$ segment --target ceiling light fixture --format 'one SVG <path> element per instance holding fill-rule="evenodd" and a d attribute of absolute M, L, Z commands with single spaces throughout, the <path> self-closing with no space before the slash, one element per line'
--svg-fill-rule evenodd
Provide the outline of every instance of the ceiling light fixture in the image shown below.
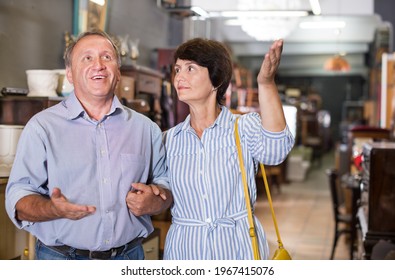
<path fill-rule="evenodd" d="M 254 10 L 241 10 L 239 11 L 230 11 L 214 12 L 210 12 L 210 17 L 217 17 L 234 18 L 238 18 L 242 17 L 247 18 L 272 17 L 300 17 L 307 16 L 311 13 L 309 11 L 299 10 L 258 10 L 260 11 Z"/>
<path fill-rule="evenodd" d="M 345 72 L 350 71 L 351 67 L 350 63 L 345 59 L 345 52 L 341 50 L 337 50 L 337 53 L 336 53 L 325 61 L 323 67 L 325 70 L 337 72 Z M 343 25 L 342 21 L 339 21 L 339 27 L 335 29 L 335 33 L 337 37 L 336 44 L 337 45 L 340 36 L 343 28 L 345 27 L 345 22 Z M 339 5 L 338 9 L 341 10 L 341 9 Z M 340 5 L 340 2 L 338 4 Z"/>
<path fill-rule="evenodd" d="M 282 38 L 282 39 L 287 38 L 297 25 L 297 19 L 293 18 L 263 18 L 259 19 L 253 19 L 247 20 L 239 19 L 241 22 L 241 29 L 249 35 L 259 41 L 271 41 L 276 40 Z"/>
<path fill-rule="evenodd" d="M 239 25 L 240 27 L 245 33 L 259 41 L 270 41 L 282 38 L 284 39 L 288 37 L 296 27 L 301 17 L 306 17 L 313 14 L 312 10 L 305 9 L 302 5 L 300 1 L 282 0 L 283 1 L 273 0 L 264 1 L 260 0 L 238 0 L 238 10 L 212 11 L 210 13 L 210 17 L 226 18 L 225 24 L 234 26 Z M 310 5 L 311 9 L 314 7 L 315 13 L 320 14 L 320 6 L 318 0 L 311 0 Z"/>
<path fill-rule="evenodd" d="M 321 9 L 320 5 L 319 0 L 309 0 L 312 11 L 314 15 L 320 15 L 321 13 Z"/>
<path fill-rule="evenodd" d="M 350 70 L 352 68 L 351 67 L 348 61 L 342 56 L 338 54 L 336 54 L 325 61 L 324 65 L 324 69 L 329 71 L 342 72 L 346 72 Z"/>
<path fill-rule="evenodd" d="M 343 21 L 304 21 L 300 23 L 299 26 L 302 29 L 342 29 L 346 27 L 346 23 Z"/>
<path fill-rule="evenodd" d="M 298 18 L 309 15 L 309 11 L 292 10 L 294 11 L 278 10 L 261 10 L 257 11 L 245 10 L 240 11 L 227 11 L 219 12 L 219 16 L 223 18 L 229 18 L 225 22 L 226 25 L 232 25 L 234 26 L 239 25 L 245 33 L 259 41 L 272 41 L 280 38 L 285 39 L 294 29 L 297 26 Z"/>
<path fill-rule="evenodd" d="M 203 9 L 200 7 L 196 6 L 192 6 L 191 8 L 190 6 L 191 11 L 193 11 L 196 15 L 196 16 L 204 18 L 208 18 L 210 17 L 209 13 L 208 13 Z"/>
<path fill-rule="evenodd" d="M 100 6 L 104 6 L 105 4 L 105 0 L 90 0 L 90 2 L 92 2 Z"/>

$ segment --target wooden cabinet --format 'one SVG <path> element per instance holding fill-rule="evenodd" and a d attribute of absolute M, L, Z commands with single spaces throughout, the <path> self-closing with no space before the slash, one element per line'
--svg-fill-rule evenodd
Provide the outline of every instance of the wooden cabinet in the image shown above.
<path fill-rule="evenodd" d="M 6 97 L 0 97 L 0 124 L 15 125 L 25 125 L 32 116 L 41 111 L 60 102 L 64 97 L 44 97 L 8 96 Z"/>
<path fill-rule="evenodd" d="M 3 178 L 0 178 L 0 237 L 0 260 L 21 259 L 29 259 L 29 235 L 26 231 L 18 229 L 11 221 L 8 216 L 5 209 L 5 190 L 7 179 Z"/>
<path fill-rule="evenodd" d="M 135 65 L 126 65 L 121 67 L 121 76 L 132 77 L 135 81 L 135 89 L 134 100 L 142 100 L 141 104 L 148 104 L 148 110 L 141 111 L 160 126 L 161 124 L 162 110 L 160 104 L 160 99 L 162 90 L 162 86 L 163 74 L 160 72 L 143 66 Z M 127 101 L 124 105 L 128 106 L 134 109 L 136 108 L 132 101 Z"/>
<path fill-rule="evenodd" d="M 395 160 L 395 142 L 382 142 L 378 143 L 365 144 L 363 148 L 363 153 L 364 159 L 363 163 L 362 184 L 362 189 L 358 214 L 361 230 L 361 242 L 364 249 L 364 258 L 370 259 L 374 246 L 381 240 L 392 241 L 390 242 L 395 243 L 395 175 L 395 169 L 392 167 Z"/>
<path fill-rule="evenodd" d="M 122 101 L 124 100 L 128 102 L 131 102 L 135 97 L 135 80 L 133 77 L 125 76 L 121 76 L 119 83 L 117 85 L 116 90 L 116 94 L 118 98 Z"/>

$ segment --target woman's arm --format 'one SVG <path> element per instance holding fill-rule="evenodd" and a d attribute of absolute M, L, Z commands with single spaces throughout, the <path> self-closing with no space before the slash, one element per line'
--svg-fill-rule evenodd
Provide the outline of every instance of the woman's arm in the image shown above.
<path fill-rule="evenodd" d="M 281 102 L 275 82 L 275 75 L 280 63 L 281 56 L 283 45 L 283 40 L 276 40 L 271 46 L 268 53 L 265 56 L 261 66 L 260 71 L 257 77 L 259 101 L 261 120 L 263 128 L 272 132 L 278 132 L 284 130 L 286 122 Z"/>

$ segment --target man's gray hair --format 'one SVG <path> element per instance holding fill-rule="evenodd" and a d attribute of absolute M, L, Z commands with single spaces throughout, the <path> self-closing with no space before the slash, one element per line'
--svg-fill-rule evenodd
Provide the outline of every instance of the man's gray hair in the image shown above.
<path fill-rule="evenodd" d="M 113 39 L 105 32 L 101 30 L 91 30 L 82 33 L 74 40 L 69 44 L 64 54 L 64 59 L 66 68 L 67 67 L 71 67 L 71 58 L 73 50 L 76 44 L 83 38 L 94 35 L 100 36 L 106 38 L 110 42 L 113 47 L 115 51 L 118 65 L 121 66 L 121 58 L 119 50 Z"/>

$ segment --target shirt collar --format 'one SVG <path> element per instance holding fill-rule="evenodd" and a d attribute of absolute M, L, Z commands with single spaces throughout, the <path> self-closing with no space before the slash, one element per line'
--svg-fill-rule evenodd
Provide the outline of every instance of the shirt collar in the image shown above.
<path fill-rule="evenodd" d="M 210 128 L 214 128 L 216 126 L 226 129 L 232 128 L 232 124 L 235 117 L 234 116 L 228 108 L 224 106 L 221 106 L 221 111 L 219 115 L 215 121 L 210 127 Z M 190 115 L 188 115 L 184 121 L 184 122 L 179 125 L 175 129 L 174 135 L 176 135 L 182 131 L 186 132 L 192 130 L 192 127 L 190 125 Z"/>
<path fill-rule="evenodd" d="M 86 112 L 77 97 L 76 97 L 74 92 L 72 92 L 68 97 L 67 99 L 62 102 L 64 107 L 68 110 L 69 116 L 68 114 L 68 119 L 72 120 L 82 116 L 87 113 Z M 114 96 L 110 111 L 107 115 L 111 115 L 115 113 L 118 109 L 123 114 L 125 118 L 127 118 L 127 114 L 123 106 L 117 97 L 114 94 Z"/>

